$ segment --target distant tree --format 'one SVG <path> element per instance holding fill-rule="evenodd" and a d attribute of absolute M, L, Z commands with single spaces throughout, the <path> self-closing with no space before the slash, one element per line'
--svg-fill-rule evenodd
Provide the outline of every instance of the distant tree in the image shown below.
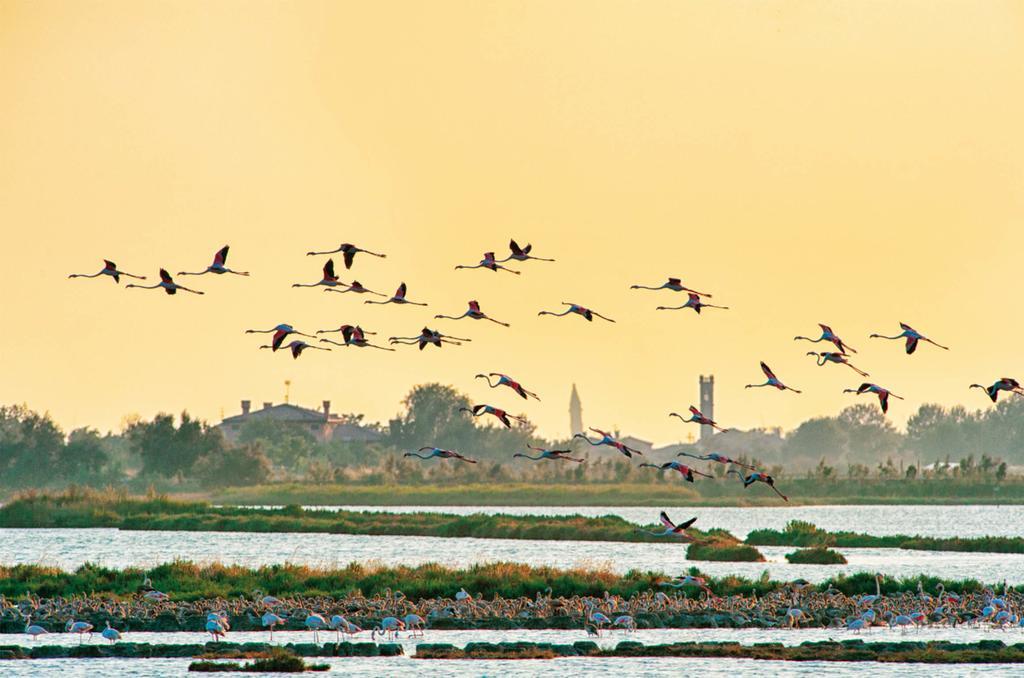
<path fill-rule="evenodd" d="M 917 475 L 917 469 L 915 465 L 911 465 L 907 467 L 905 474 L 905 479 L 909 481 L 915 480 Z"/>
<path fill-rule="evenodd" d="M 64 434 L 48 415 L 41 415 L 23 406 L 0 406 L 0 482 L 10 485 L 45 485 L 53 481 L 59 472 L 58 466 L 64 445 Z"/>
<path fill-rule="evenodd" d="M 131 425 L 126 432 L 133 449 L 142 461 L 142 474 L 172 477 L 177 474 L 187 475 L 200 458 L 223 452 L 226 446 L 220 431 L 200 420 L 192 419 L 188 412 L 182 412 L 180 423 L 176 428 L 173 415 L 159 414 L 150 422 L 137 422 Z"/>
<path fill-rule="evenodd" d="M 859 460 L 869 463 L 880 460 L 884 455 L 888 455 L 898 450 L 901 444 L 900 437 L 892 424 L 875 405 L 860 403 L 843 409 L 836 418 L 837 425 L 845 432 L 847 454 L 851 460 Z"/>
<path fill-rule="evenodd" d="M 834 460 L 845 458 L 847 446 L 847 431 L 833 418 L 824 417 L 807 420 L 786 436 L 783 443 L 784 457 L 793 460 L 802 460 L 806 463 L 824 456 Z"/>
<path fill-rule="evenodd" d="M 401 449 L 410 449 L 425 446 L 453 447 L 470 438 L 474 427 L 469 417 L 458 411 L 460 407 L 470 407 L 470 402 L 468 397 L 449 386 L 433 383 L 414 387 L 402 402 L 406 410 L 401 417 L 391 422 L 388 442 Z"/>
<path fill-rule="evenodd" d="M 196 462 L 191 474 L 201 484 L 207 487 L 238 486 L 256 485 L 266 482 L 270 475 L 270 461 L 257 445 L 236 445 L 213 450 L 202 457 Z"/>
<path fill-rule="evenodd" d="M 110 460 L 110 456 L 103 438 L 99 434 L 96 430 L 87 428 L 80 428 L 72 431 L 69 435 L 66 443 L 59 453 L 59 460 L 56 470 L 61 478 L 70 482 L 90 483 L 100 480 L 104 469 Z"/>
<path fill-rule="evenodd" d="M 313 456 L 316 446 L 316 441 L 312 433 L 303 426 L 296 426 L 289 422 L 277 420 L 272 417 L 253 417 L 239 429 L 238 442 L 244 444 L 252 444 L 259 443 L 267 457 L 275 464 L 283 468 L 293 470 L 298 468 L 303 460 L 307 460 Z"/>

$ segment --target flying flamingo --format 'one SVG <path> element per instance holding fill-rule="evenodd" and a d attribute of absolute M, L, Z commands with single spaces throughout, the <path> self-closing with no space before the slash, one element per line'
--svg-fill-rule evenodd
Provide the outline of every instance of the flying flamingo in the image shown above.
<path fill-rule="evenodd" d="M 345 342 L 338 342 L 328 339 L 320 339 L 321 342 L 328 343 L 343 347 L 354 346 L 361 348 L 369 347 L 389 351 L 394 351 L 395 349 L 372 344 L 365 338 L 364 333 L 361 327 L 344 326 L 341 331 Z"/>
<path fill-rule="evenodd" d="M 740 478 L 746 488 L 755 482 L 761 481 L 773 489 L 773 491 L 788 502 L 788 498 L 779 491 L 775 486 L 773 477 L 763 472 L 753 472 L 745 476 L 736 469 L 729 469 L 725 473 L 734 473 Z"/>
<path fill-rule="evenodd" d="M 475 265 L 459 265 L 455 266 L 455 270 L 462 269 L 469 269 L 484 268 L 496 272 L 500 269 L 519 276 L 520 272 L 501 265 L 496 261 L 494 252 L 485 252 L 481 261 Z"/>
<path fill-rule="evenodd" d="M 614 448 L 630 459 L 634 454 L 643 456 L 641 451 L 630 447 L 615 439 L 610 433 L 591 427 L 590 430 L 602 436 L 597 442 L 591 440 L 583 433 L 577 433 L 572 438 L 581 438 L 592 446 L 599 446 L 606 445 Z"/>
<path fill-rule="evenodd" d="M 1024 389 L 1016 379 L 1004 377 L 987 387 L 980 384 L 972 384 L 969 388 L 980 388 L 985 391 L 992 402 L 996 402 L 1000 391 L 1006 391 L 1009 393 L 1013 393 L 1024 396 Z"/>
<path fill-rule="evenodd" d="M 273 333 L 271 348 L 275 351 L 279 349 L 287 336 L 294 334 L 311 338 L 316 336 L 303 333 L 298 331 L 292 326 L 288 324 L 280 324 L 268 330 L 248 329 L 245 333 Z"/>
<path fill-rule="evenodd" d="M 703 473 L 676 461 L 671 461 L 660 464 L 641 463 L 638 467 L 649 467 L 661 470 L 673 470 L 679 472 L 687 482 L 694 483 L 694 474 L 713 479 L 713 476 Z"/>
<path fill-rule="evenodd" d="M 865 378 L 870 375 L 849 363 L 848 358 L 845 354 L 836 352 L 809 352 L 806 354 L 816 356 L 818 366 L 822 366 L 827 362 L 846 365 Z"/>
<path fill-rule="evenodd" d="M 548 450 L 543 448 L 526 445 L 527 448 L 541 453 L 536 457 L 523 453 L 514 453 L 513 458 L 519 457 L 529 459 L 534 461 L 545 460 L 569 461 L 580 463 L 585 461 L 580 458 L 572 458 L 566 455 L 571 454 L 571 450 Z"/>
<path fill-rule="evenodd" d="M 459 316 L 435 315 L 435 319 L 444 319 L 459 320 L 463 318 L 468 318 L 476 320 L 484 319 L 506 327 L 510 327 L 509 323 L 499 321 L 488 316 L 480 310 L 479 302 L 475 300 L 468 301 L 468 309 L 463 314 Z"/>
<path fill-rule="evenodd" d="M 882 412 L 887 414 L 888 408 L 888 400 L 890 396 L 899 399 L 903 399 L 902 397 L 895 394 L 884 388 L 872 383 L 863 383 L 856 389 L 844 389 L 843 393 L 851 393 L 862 394 L 868 392 L 877 394 Z"/>
<path fill-rule="evenodd" d="M 534 393 L 527 390 L 518 382 L 506 375 L 499 373 L 490 373 L 486 374 L 477 374 L 474 378 L 481 378 L 485 379 L 491 388 L 496 388 L 503 385 L 509 387 L 524 399 L 531 397 L 539 401 L 541 399 Z M 498 377 L 497 382 L 492 383 L 490 377 Z"/>
<path fill-rule="evenodd" d="M 343 243 L 336 250 L 321 252 L 315 252 L 313 251 L 307 252 L 307 256 L 320 255 L 325 255 L 342 252 L 345 269 L 351 268 L 354 258 L 357 253 L 362 253 L 381 258 L 386 258 L 386 254 L 377 253 L 357 247 L 348 243 Z"/>
<path fill-rule="evenodd" d="M 104 259 L 104 268 L 96 274 L 70 274 L 67 278 L 95 278 L 104 275 L 110 276 L 118 284 L 120 280 L 120 276 L 124 276 L 142 280 L 146 280 L 145 276 L 134 275 L 117 269 L 117 265 L 112 261 Z"/>
<path fill-rule="evenodd" d="M 683 305 L 676 307 L 657 306 L 655 310 L 680 310 L 688 308 L 692 308 L 696 313 L 700 314 L 703 308 L 714 308 L 728 310 L 727 306 L 708 304 L 703 303 L 699 294 L 690 292 L 688 294 L 688 301 Z"/>
<path fill-rule="evenodd" d="M 452 337 L 426 327 L 424 327 L 419 335 L 415 337 L 390 337 L 389 342 L 393 344 L 418 345 L 421 351 L 428 345 L 434 345 L 440 348 L 445 343 L 450 344 L 459 345 L 463 342 L 467 342 L 472 340 L 464 338 Z"/>
<path fill-rule="evenodd" d="M 775 375 L 769 366 L 764 361 L 760 361 L 760 365 L 763 372 L 767 376 L 767 381 L 762 384 L 749 384 L 744 387 L 747 388 L 757 388 L 771 386 L 779 390 L 789 390 L 797 393 L 801 393 L 801 391 L 787 386 L 780 381 Z"/>
<path fill-rule="evenodd" d="M 334 333 L 343 333 L 348 329 L 357 327 L 349 324 L 341 324 L 338 328 L 332 329 L 317 330 L 315 335 Z M 377 334 L 374 332 L 366 331 L 361 328 L 359 328 L 365 336 L 372 336 Z"/>
<path fill-rule="evenodd" d="M 710 461 L 720 463 L 727 465 L 734 465 L 739 466 L 753 470 L 755 470 L 755 467 L 738 461 L 727 456 L 714 452 L 704 455 L 695 455 L 685 452 L 680 452 L 675 456 L 684 456 L 704 461 Z"/>
<path fill-rule="evenodd" d="M 809 337 L 801 336 L 794 337 L 794 340 L 804 340 L 813 343 L 818 343 L 822 341 L 828 341 L 834 344 L 839 352 L 844 353 L 857 353 L 857 351 L 848 345 L 826 324 L 818 323 L 822 331 L 822 335 L 817 339 L 810 339 Z"/>
<path fill-rule="evenodd" d="M 662 524 L 666 528 L 661 532 L 647 530 L 638 527 L 638 531 L 646 533 L 656 537 L 671 536 L 676 536 L 688 539 L 692 539 L 684 533 L 698 518 L 694 517 L 684 522 L 677 525 L 668 517 L 667 513 L 663 510 L 660 514 L 659 519 Z"/>
<path fill-rule="evenodd" d="M 571 313 L 575 313 L 582 316 L 587 320 L 592 322 L 593 318 L 597 317 L 614 323 L 615 321 L 592 310 L 570 302 L 562 302 L 562 304 L 569 307 L 564 311 L 560 313 L 549 311 L 541 311 L 537 315 L 550 315 L 558 317 L 562 317 Z"/>
<path fill-rule="evenodd" d="M 326 351 L 330 351 L 332 349 L 311 345 L 299 340 L 294 340 L 287 345 L 291 352 L 293 359 L 297 359 L 305 349 L 313 349 Z M 276 350 L 272 345 L 262 345 L 259 349 L 271 349 Z"/>
<path fill-rule="evenodd" d="M 335 287 L 341 285 L 345 285 L 335 273 L 334 264 L 333 259 L 328 259 L 323 268 L 322 273 L 322 279 L 317 282 L 308 284 L 300 283 L 294 283 L 291 287 L 316 287 L 320 286 L 329 287 Z"/>
<path fill-rule="evenodd" d="M 905 323 L 900 322 L 900 326 L 903 331 L 899 334 L 891 337 L 875 333 L 870 335 L 871 338 L 880 338 L 893 340 L 897 340 L 902 338 L 906 339 L 905 349 L 907 354 L 913 354 L 918 346 L 919 341 L 925 341 L 945 350 L 949 350 L 949 348 L 938 343 L 924 336 Z"/>
<path fill-rule="evenodd" d="M 666 282 L 659 286 L 646 286 L 637 284 L 631 285 L 630 289 L 653 290 L 660 290 L 665 289 L 677 292 L 683 291 L 705 297 L 712 298 L 711 294 L 700 292 L 687 287 L 683 286 L 680 278 L 674 278 L 670 277 Z"/>
<path fill-rule="evenodd" d="M 402 282 L 398 288 L 394 296 L 385 301 L 379 301 L 367 300 L 363 303 L 370 304 L 388 304 L 392 303 L 399 304 L 407 304 L 421 306 L 427 306 L 427 303 L 416 302 L 410 301 L 406 299 L 407 287 L 406 283 Z"/>
<path fill-rule="evenodd" d="M 172 276 L 162 267 L 159 271 L 161 282 L 151 286 L 144 286 L 131 283 L 126 285 L 126 288 L 155 289 L 163 289 L 169 295 L 174 295 L 179 290 L 201 295 L 205 293 L 191 289 L 180 285 L 174 282 Z"/>
<path fill-rule="evenodd" d="M 386 298 L 387 295 L 366 288 L 358 281 L 354 281 L 344 289 L 329 288 L 325 289 L 326 292 L 345 293 L 353 293 L 362 294 L 366 293 Z"/>
<path fill-rule="evenodd" d="M 669 414 L 670 417 L 674 416 L 681 419 L 685 423 L 697 423 L 701 425 L 707 425 L 724 433 L 729 430 L 721 427 L 714 421 L 704 415 L 694 406 L 690 406 L 689 410 L 692 415 L 688 418 L 684 418 L 679 414 L 674 412 Z"/>
<path fill-rule="evenodd" d="M 676 588 L 680 588 L 691 585 L 697 586 L 710 595 L 714 594 L 708 586 L 706 581 L 703 577 L 691 575 L 683 575 L 685 576 L 675 578 L 669 582 L 662 582 L 658 585 Z"/>
<path fill-rule="evenodd" d="M 521 248 L 513 238 L 509 243 L 510 255 L 504 259 L 496 263 L 503 263 L 512 260 L 520 261 L 535 260 L 550 262 L 554 262 L 556 260 L 542 258 L 531 255 L 532 245 L 528 244 Z"/>
<path fill-rule="evenodd" d="M 429 455 L 422 455 L 415 452 L 408 452 L 403 455 L 405 457 L 414 457 L 422 459 L 440 458 L 445 459 L 454 459 L 470 463 L 477 463 L 476 460 L 466 457 L 455 451 L 434 447 L 420 447 L 417 452 L 430 451 Z"/>
<path fill-rule="evenodd" d="M 523 424 L 527 423 L 526 419 L 508 414 L 505 410 L 485 404 L 479 404 L 472 407 L 473 408 L 460 407 L 459 412 L 464 411 L 469 413 L 474 417 L 490 414 L 494 416 L 508 428 L 511 428 L 511 419 Z"/>
<path fill-rule="evenodd" d="M 178 275 L 203 275 L 208 273 L 219 274 L 228 273 L 243 276 L 250 276 L 249 272 L 242 272 L 229 269 L 225 266 L 230 246 L 226 245 L 217 251 L 211 265 L 204 270 L 199 272 L 179 272 Z"/>

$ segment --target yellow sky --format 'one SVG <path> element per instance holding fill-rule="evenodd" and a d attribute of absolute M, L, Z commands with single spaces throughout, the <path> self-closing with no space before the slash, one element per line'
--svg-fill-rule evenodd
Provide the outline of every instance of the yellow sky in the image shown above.
<path fill-rule="evenodd" d="M 982 406 L 988 401 L 968 383 L 1023 375 L 1020 253 L 1024 247 L 1024 12 L 1018 2 L 244 2 L 0 2 L 0 218 L 3 240 L 0 401 L 49 410 L 62 425 L 117 428 L 123 414 L 188 410 L 210 419 L 236 412 L 240 398 L 280 401 L 285 379 L 292 380 L 292 401 L 388 419 L 410 386 L 433 379 L 454 384 L 480 400 L 527 413 L 545 435 L 565 434 L 570 384 L 579 384 L 586 424 L 616 428 L 656 442 L 679 440 L 692 430 L 665 415 L 697 400 L 697 374 L 716 374 L 718 420 L 727 426 L 791 425 L 856 401 L 840 392 L 860 380 L 843 366 L 816 367 L 793 337 L 830 322 L 859 352 L 855 362 L 908 401 L 893 404 L 897 423 L 924 400 Z M 351 322 L 384 334 L 412 335 L 435 313 L 460 313 L 471 297 L 513 328 L 466 321 L 436 325 L 474 343 L 437 351 L 308 353 L 298 360 L 256 349 L 259 339 L 241 330 L 286 321 L 308 330 Z M 318 277 L 321 259 L 303 255 L 344 241 L 387 252 L 387 260 L 363 258 L 341 276 L 390 292 L 402 279 L 430 308 L 365 306 L 360 298 L 289 287 Z M 205 297 L 125 290 L 106 279 L 68 281 L 67 273 L 97 271 L 104 256 L 131 272 L 196 269 L 226 242 L 232 246 L 230 263 L 254 276 L 190 279 Z M 451 270 L 491 248 L 503 253 L 510 235 L 559 262 L 521 264 L 522 276 Z M 684 302 L 679 294 L 629 291 L 630 283 L 656 284 L 671 274 L 713 293 L 730 311 L 655 313 L 657 304 Z M 901 319 L 953 348 L 949 353 L 925 346 L 909 359 L 897 343 L 866 339 L 872 330 L 895 334 Z M 477 371 L 510 372 L 544 399 L 526 406 L 471 379 Z M 535 316 L 565 300 L 578 301 L 618 320 L 616 325 Z M 761 358 L 804 395 L 741 388 L 760 379 Z"/>

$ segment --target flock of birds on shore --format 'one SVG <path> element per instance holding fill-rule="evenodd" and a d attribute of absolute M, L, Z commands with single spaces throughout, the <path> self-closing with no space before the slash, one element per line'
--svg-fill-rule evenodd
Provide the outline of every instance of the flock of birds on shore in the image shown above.
<path fill-rule="evenodd" d="M 425 325 L 417 336 L 389 336 L 389 347 L 373 343 L 366 337 L 376 334 L 350 323 L 305 334 L 286 322 L 267 329 L 247 329 L 246 333 L 272 334 L 270 343 L 259 346 L 274 352 L 286 348 L 296 360 L 308 349 L 330 351 L 330 348 L 295 339 L 285 344 L 286 339 L 292 336 L 318 339 L 319 344 L 394 351 L 393 345 L 413 345 L 422 350 L 428 346 L 460 345 L 472 339 L 448 335 Z M 335 272 L 334 259 L 330 257 L 323 267 L 320 280 L 308 283 L 293 283 L 295 288 L 321 288 L 326 292 L 376 296 L 384 300 L 369 299 L 363 303 L 426 306 L 424 302 L 408 300 L 406 282 L 401 282 L 392 296 L 366 288 L 359 280 L 344 283 Z M 835 351 L 808 351 L 820 367 L 829 363 L 846 366 L 865 379 L 870 375 L 850 362 L 850 355 L 858 353 L 828 325 L 820 324 L 820 337 L 796 336 L 793 340 L 833 344 Z M 767 473 L 718 453 L 698 455 L 680 451 L 677 456 L 727 465 L 726 475 L 736 475 L 745 488 L 759 482 L 768 486 L 786 502 L 789 498 L 775 487 L 775 479 Z M 505 265 L 510 262 L 555 261 L 532 255 L 532 245 L 520 246 L 514 239 L 509 242 L 509 255 L 501 259 L 489 250 L 477 264 L 455 266 L 456 270 L 480 269 L 517 275 L 522 273 Z M 688 301 L 681 306 L 658 306 L 657 310 L 691 309 L 699 315 L 704 308 L 725 309 L 729 307 L 704 302 L 713 295 L 684 286 L 680 278 L 671 277 L 661 285 L 632 285 L 630 289 L 679 292 L 687 293 Z M 584 433 L 576 433 L 572 438 L 593 447 L 610 447 L 630 459 L 643 452 L 627 445 L 610 432 L 592 427 L 590 431 L 600 437 L 592 438 Z M 869 337 L 891 340 L 905 340 L 905 352 L 912 355 L 923 342 L 945 350 L 949 349 L 902 322 L 901 332 L 892 336 L 874 333 Z M 493 404 L 481 403 L 460 410 L 475 418 L 490 415 L 507 428 L 527 420 Z M 178 276 L 224 275 L 249 276 L 249 272 L 227 268 L 229 246 L 217 251 L 211 264 L 201 271 L 179 271 Z M 475 375 L 479 379 L 485 379 L 491 388 L 506 387 L 525 400 L 540 398 L 509 375 L 497 372 Z M 424 459 L 446 459 L 475 464 L 475 460 L 455 450 L 429 444 L 403 456 Z M 340 254 L 346 269 L 351 269 L 358 253 L 382 259 L 387 255 L 346 243 L 333 250 L 307 252 L 308 257 Z M 541 310 L 537 315 L 560 317 L 575 314 L 591 322 L 596 318 L 611 323 L 616 321 L 580 304 L 562 301 L 562 311 Z M 887 388 L 865 381 L 855 388 L 844 389 L 844 393 L 876 395 L 883 414 L 888 412 L 890 398 L 904 399 Z M 517 452 L 515 458 L 583 463 L 583 459 L 571 456 L 571 449 L 547 449 L 528 446 L 537 456 Z M 1024 396 L 1024 388 L 1016 379 L 1004 377 L 987 386 L 972 383 L 971 388 L 982 388 L 995 403 L 1001 391 Z M 455 321 L 465 319 L 484 320 L 506 327 L 510 324 L 487 316 L 477 300 L 469 300 L 466 311 L 459 315 L 436 314 L 433 318 Z M 673 460 L 660 464 L 643 463 L 639 466 L 677 472 L 687 482 L 694 482 L 695 476 L 714 478 L 688 464 Z M 166 269 L 160 268 L 160 282 L 153 285 L 127 284 L 128 288 L 161 289 L 169 296 L 181 291 L 197 294 L 204 293 L 176 283 Z M 71 278 L 94 278 L 106 276 L 119 283 L 121 276 L 142 280 L 146 277 L 121 271 L 114 262 L 104 259 L 104 268 L 94 274 L 71 274 Z M 728 430 L 691 405 L 688 417 L 672 411 L 668 416 L 723 432 Z M 767 380 L 762 383 L 747 384 L 746 388 L 770 387 L 780 391 L 803 392 L 785 384 L 763 360 L 759 365 Z M 340 332 L 342 341 L 319 336 Z"/>

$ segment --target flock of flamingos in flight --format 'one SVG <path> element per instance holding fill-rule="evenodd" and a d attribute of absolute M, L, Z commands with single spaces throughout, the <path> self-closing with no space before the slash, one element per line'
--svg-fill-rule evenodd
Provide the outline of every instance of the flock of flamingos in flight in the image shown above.
<path fill-rule="evenodd" d="M 332 350 L 297 339 L 284 343 L 292 334 L 341 347 L 372 348 L 389 351 L 397 349 L 372 343 L 367 337 L 376 334 L 348 324 L 310 334 L 301 332 L 288 324 L 280 324 L 268 329 L 250 329 L 245 332 L 272 334 L 270 343 L 259 347 L 276 352 L 284 347 L 296 360 L 307 349 Z M 333 258 L 329 258 L 323 267 L 321 279 L 315 282 L 292 284 L 297 288 L 323 288 L 325 292 L 363 294 L 381 298 L 364 300 L 366 304 L 427 305 L 407 298 L 407 286 L 403 281 L 392 296 L 369 289 L 356 280 L 345 284 L 336 273 Z M 794 340 L 833 344 L 835 351 L 808 352 L 820 366 L 830 363 L 845 366 L 865 378 L 870 375 L 850 362 L 850 355 L 858 352 L 841 339 L 829 325 L 820 324 L 820 337 L 795 336 Z M 718 453 L 699 455 L 680 452 L 677 456 L 728 465 L 727 474 L 737 474 L 745 487 L 761 481 L 785 500 L 789 499 L 776 488 L 772 476 Z M 520 275 L 520 271 L 505 266 L 508 262 L 553 261 L 532 255 L 532 245 L 520 246 L 512 239 L 508 257 L 497 259 L 494 252 L 486 252 L 477 264 L 455 266 L 456 270 L 482 269 Z M 684 286 L 679 278 L 670 278 L 658 286 L 632 285 L 630 289 L 681 292 L 687 293 L 687 302 L 679 306 L 658 306 L 656 310 L 676 310 L 691 309 L 699 315 L 705 308 L 728 310 L 726 306 L 704 303 L 713 295 Z M 389 337 L 390 345 L 415 345 L 421 350 L 428 346 L 458 345 L 471 339 L 448 335 L 425 326 L 418 335 L 407 337 Z M 893 336 L 871 333 L 870 338 L 904 340 L 906 354 L 913 355 L 922 342 L 944 350 L 950 350 L 901 321 L 901 332 Z M 229 247 L 225 246 L 216 252 L 212 263 L 203 270 L 178 272 L 178 276 L 224 275 L 249 276 L 249 272 L 227 268 Z M 594 447 L 608 446 L 629 458 L 643 453 L 626 445 L 609 432 L 591 428 L 600 438 L 593 439 L 581 432 L 573 436 Z M 475 376 L 486 380 L 491 388 L 507 387 L 522 398 L 541 399 L 508 375 L 493 372 Z M 1002 377 L 989 386 L 973 383 L 970 388 L 981 388 L 994 403 L 1002 391 L 1024 396 L 1024 387 L 1014 378 Z M 468 408 L 459 408 L 473 417 L 492 415 L 506 427 L 525 420 L 490 404 L 478 404 Z M 576 314 L 591 322 L 596 318 L 613 323 L 613 319 L 576 303 L 560 302 L 564 308 L 559 311 L 542 310 L 537 315 L 560 317 Z M 126 288 L 161 289 L 169 296 L 181 291 L 200 295 L 205 293 L 178 284 L 165 268 L 159 270 L 160 282 L 153 285 L 127 284 Z M 345 243 L 333 250 L 306 253 L 310 256 L 341 254 L 345 268 L 350 270 L 357 253 L 384 259 L 386 255 Z M 888 412 L 889 398 L 903 398 L 877 384 L 866 381 L 854 389 L 845 389 L 844 393 L 877 395 L 882 413 Z M 406 453 L 406 457 L 451 459 L 471 463 L 477 462 L 453 450 L 429 446 Z M 465 319 L 484 320 L 508 327 L 508 323 L 492 318 L 483 312 L 478 301 L 471 300 L 462 315 L 434 315 L 435 319 L 458 320 Z M 674 459 L 663 464 L 643 463 L 639 466 L 679 472 L 684 480 L 693 483 L 695 476 L 712 477 Z M 121 276 L 138 280 L 147 278 L 119 270 L 114 262 L 105 259 L 103 269 L 94 274 L 72 274 L 68 278 L 96 278 L 107 276 L 119 284 Z M 529 447 L 539 455 L 517 454 L 513 456 L 534 460 L 553 460 L 581 463 L 583 459 L 570 457 L 572 450 L 553 450 Z M 763 383 L 749 384 L 745 388 L 771 387 L 781 391 L 802 392 L 786 385 L 763 360 L 759 365 L 767 380 Z M 688 416 L 670 413 L 684 422 L 708 426 L 723 432 L 727 430 L 691 405 Z M 676 534 L 682 531 L 662 514 L 667 534 Z M 340 332 L 342 342 L 318 336 Z"/>

